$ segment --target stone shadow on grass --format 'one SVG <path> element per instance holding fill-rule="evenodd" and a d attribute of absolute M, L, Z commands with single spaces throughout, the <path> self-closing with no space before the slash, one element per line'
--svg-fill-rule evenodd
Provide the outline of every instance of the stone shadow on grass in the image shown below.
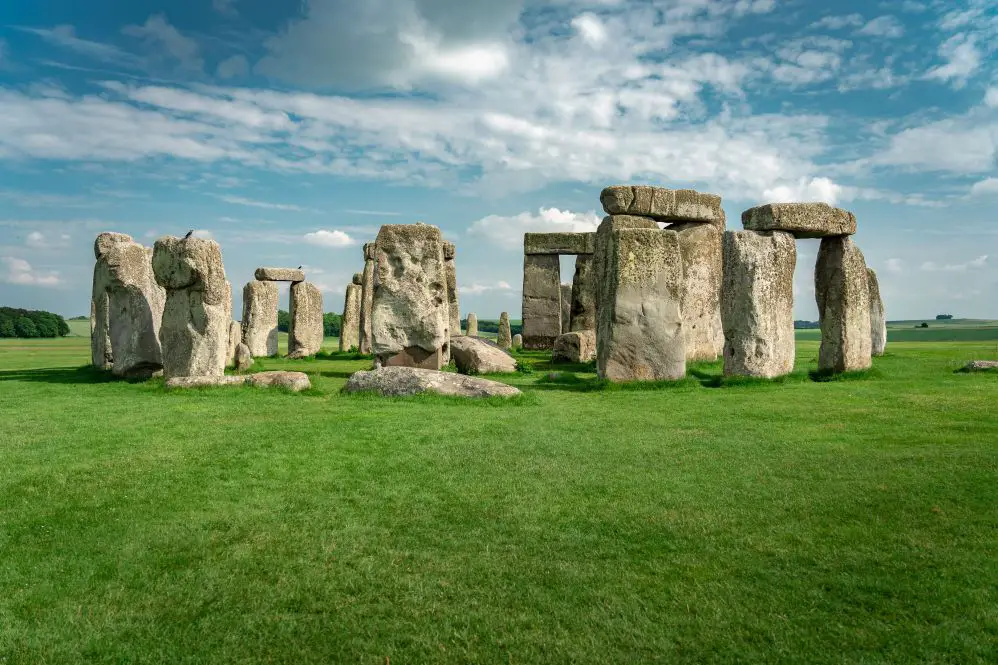
<path fill-rule="evenodd" d="M 144 382 L 148 379 L 139 378 L 131 379 L 115 376 L 111 372 L 97 369 L 92 366 L 82 366 L 74 368 L 45 368 L 12 370 L 0 371 L 0 382 L 11 381 L 63 384 L 93 384 L 117 382 L 126 382 L 139 383 Z"/>

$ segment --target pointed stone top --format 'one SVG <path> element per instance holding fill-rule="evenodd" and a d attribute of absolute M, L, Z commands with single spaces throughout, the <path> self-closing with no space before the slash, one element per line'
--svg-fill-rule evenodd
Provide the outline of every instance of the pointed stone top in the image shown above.
<path fill-rule="evenodd" d="M 124 242 L 132 242 L 133 240 L 131 236 L 125 234 L 112 232 L 105 232 L 98 235 L 95 241 L 94 248 L 95 258 L 99 259 L 111 249 L 116 244 Z"/>

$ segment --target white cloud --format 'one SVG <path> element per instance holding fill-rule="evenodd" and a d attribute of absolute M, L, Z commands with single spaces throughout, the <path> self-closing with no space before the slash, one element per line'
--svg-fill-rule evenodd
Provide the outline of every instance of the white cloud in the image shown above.
<path fill-rule="evenodd" d="M 477 295 L 489 292 L 510 292 L 513 290 L 511 285 L 507 281 L 500 280 L 493 284 L 487 284 L 475 283 L 468 285 L 460 285 L 458 288 L 459 295 Z"/>
<path fill-rule="evenodd" d="M 885 15 L 876 18 L 870 21 L 858 30 L 856 34 L 867 36 L 875 36 L 887 38 L 900 38 L 904 33 L 904 29 L 900 22 L 893 16 Z"/>
<path fill-rule="evenodd" d="M 218 64 L 216 70 L 216 75 L 220 78 L 227 79 L 246 76 L 249 72 L 249 64 L 245 56 L 238 54 L 225 59 Z"/>
<path fill-rule="evenodd" d="M 947 62 L 929 70 L 925 75 L 927 79 L 936 79 L 946 82 L 953 82 L 954 87 L 960 88 L 964 85 L 967 79 L 977 71 L 981 63 L 981 54 L 976 44 L 976 37 L 972 34 L 958 33 L 945 41 L 939 48 L 939 55 Z"/>
<path fill-rule="evenodd" d="M 857 27 L 863 25 L 863 17 L 859 14 L 854 14 L 845 15 L 833 15 L 827 16 L 811 24 L 811 28 L 825 28 L 833 30 L 837 30 L 849 27 Z"/>
<path fill-rule="evenodd" d="M 985 94 L 984 101 L 985 105 L 990 108 L 998 108 L 998 87 L 991 87 L 987 89 Z"/>
<path fill-rule="evenodd" d="M 973 111 L 965 116 L 948 118 L 923 125 L 906 128 L 889 137 L 886 149 L 869 160 L 871 164 L 903 166 L 922 171 L 947 171 L 963 174 L 987 172 L 992 170 L 998 145 L 998 120 Z"/>
<path fill-rule="evenodd" d="M 988 255 L 983 255 L 964 263 L 956 264 L 939 265 L 932 261 L 924 262 L 920 267 L 921 270 L 927 272 L 965 272 L 971 269 L 980 269 L 986 267 L 988 259 Z"/>
<path fill-rule="evenodd" d="M 576 17 L 572 20 L 571 24 L 584 41 L 595 47 L 601 46 L 607 40 L 607 32 L 601 20 L 595 14 L 587 12 Z"/>
<path fill-rule="evenodd" d="M 10 284 L 49 287 L 54 287 L 63 283 L 57 271 L 40 271 L 32 267 L 28 261 L 14 257 L 7 256 L 0 257 L 0 261 L 6 266 L 7 272 L 1 279 Z"/>
<path fill-rule="evenodd" d="M 201 72 L 204 64 L 200 54 L 200 49 L 194 40 L 183 35 L 173 26 L 169 23 L 164 14 L 156 14 L 148 17 L 144 25 L 128 25 L 121 30 L 123 34 L 140 39 L 152 53 L 154 58 L 163 60 L 174 61 L 181 69 L 193 72 Z"/>
<path fill-rule="evenodd" d="M 468 230 L 468 235 L 482 237 L 503 248 L 512 249 L 522 247 L 524 232 L 584 232 L 595 231 L 602 218 L 594 212 L 578 213 L 551 208 L 541 208 L 537 213 L 523 212 L 513 216 L 490 215 L 473 223 Z"/>
<path fill-rule="evenodd" d="M 971 187 L 970 196 L 998 195 L 998 178 L 990 177 L 977 182 Z"/>
<path fill-rule="evenodd" d="M 73 25 L 63 24 L 50 29 L 40 28 L 17 27 L 17 29 L 37 36 L 52 44 L 104 63 L 132 68 L 138 68 L 141 64 L 140 59 L 133 55 L 111 45 L 84 39 L 77 36 Z"/>
<path fill-rule="evenodd" d="M 893 273 L 903 273 L 903 261 L 898 258 L 889 258 L 885 263 L 887 271 Z"/>
<path fill-rule="evenodd" d="M 32 231 L 27 235 L 25 243 L 27 246 L 36 249 L 44 249 L 63 248 L 68 246 L 72 236 L 65 234 L 55 234 L 47 236 L 39 231 Z"/>
<path fill-rule="evenodd" d="M 339 248 L 352 246 L 356 244 L 356 240 L 352 238 L 345 232 L 338 230 L 319 230 L 314 232 L 306 233 L 303 238 L 308 243 L 324 247 Z"/>
<path fill-rule="evenodd" d="M 214 239 L 214 235 L 211 231 L 202 229 L 195 229 L 193 235 L 193 236 L 198 238 L 209 239 L 209 240 Z"/>
<path fill-rule="evenodd" d="M 228 203 L 245 206 L 276 210 L 299 212 L 305 212 L 310 210 L 294 204 L 288 204 L 274 203 L 256 200 L 244 197 L 232 195 L 215 195 L 221 200 Z"/>
<path fill-rule="evenodd" d="M 762 196 L 768 202 L 810 202 L 814 201 L 823 202 L 833 205 L 837 203 L 844 192 L 843 187 L 837 184 L 828 178 L 822 177 L 815 178 L 802 178 L 794 185 L 788 185 L 766 190 Z"/>

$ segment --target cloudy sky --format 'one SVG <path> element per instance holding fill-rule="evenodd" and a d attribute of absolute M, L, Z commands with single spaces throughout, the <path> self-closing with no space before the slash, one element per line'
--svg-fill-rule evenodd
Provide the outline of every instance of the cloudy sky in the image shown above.
<path fill-rule="evenodd" d="M 523 231 L 592 230 L 600 219 L 599 192 L 607 184 L 638 183 L 698 189 L 722 194 L 730 228 L 740 228 L 740 211 L 767 201 L 822 200 L 853 210 L 860 219 L 857 240 L 880 278 L 891 319 L 947 314 L 998 318 L 998 12 L 993 0 L 442 0 L 92 0 L 41 0 L 0 5 L 0 303 L 74 315 L 88 313 L 93 237 L 102 230 L 125 231 L 144 243 L 193 228 L 221 242 L 229 278 L 238 288 L 258 265 L 304 265 L 334 312 L 342 307 L 343 287 L 362 265 L 361 245 L 384 223 L 433 222 L 457 245 L 462 309 L 490 318 L 505 310 L 519 317 Z M 799 245 L 797 316 L 815 318 L 811 272 L 818 243 L 804 240 Z"/>

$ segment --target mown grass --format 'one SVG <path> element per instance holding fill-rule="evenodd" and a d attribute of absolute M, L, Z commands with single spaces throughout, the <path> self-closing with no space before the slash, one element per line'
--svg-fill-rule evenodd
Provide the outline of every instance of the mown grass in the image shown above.
<path fill-rule="evenodd" d="M 998 663 L 998 375 L 954 373 L 969 360 L 998 357 L 990 343 L 897 343 L 864 375 L 823 383 L 812 380 L 818 344 L 802 340 L 795 374 L 773 382 L 722 379 L 718 363 L 692 366 L 687 381 L 657 386 L 608 386 L 585 365 L 552 366 L 539 352 L 517 354 L 533 372 L 498 377 L 525 390 L 521 400 L 469 402 L 433 397 L 390 399 L 338 393 L 349 374 L 368 365 L 364 359 L 258 360 L 256 368 L 308 371 L 316 388 L 304 396 L 244 387 L 167 392 L 160 381 L 121 383 L 87 368 L 86 338 L 0 344 L 0 663 L 326 663 L 581 662 Z"/>

